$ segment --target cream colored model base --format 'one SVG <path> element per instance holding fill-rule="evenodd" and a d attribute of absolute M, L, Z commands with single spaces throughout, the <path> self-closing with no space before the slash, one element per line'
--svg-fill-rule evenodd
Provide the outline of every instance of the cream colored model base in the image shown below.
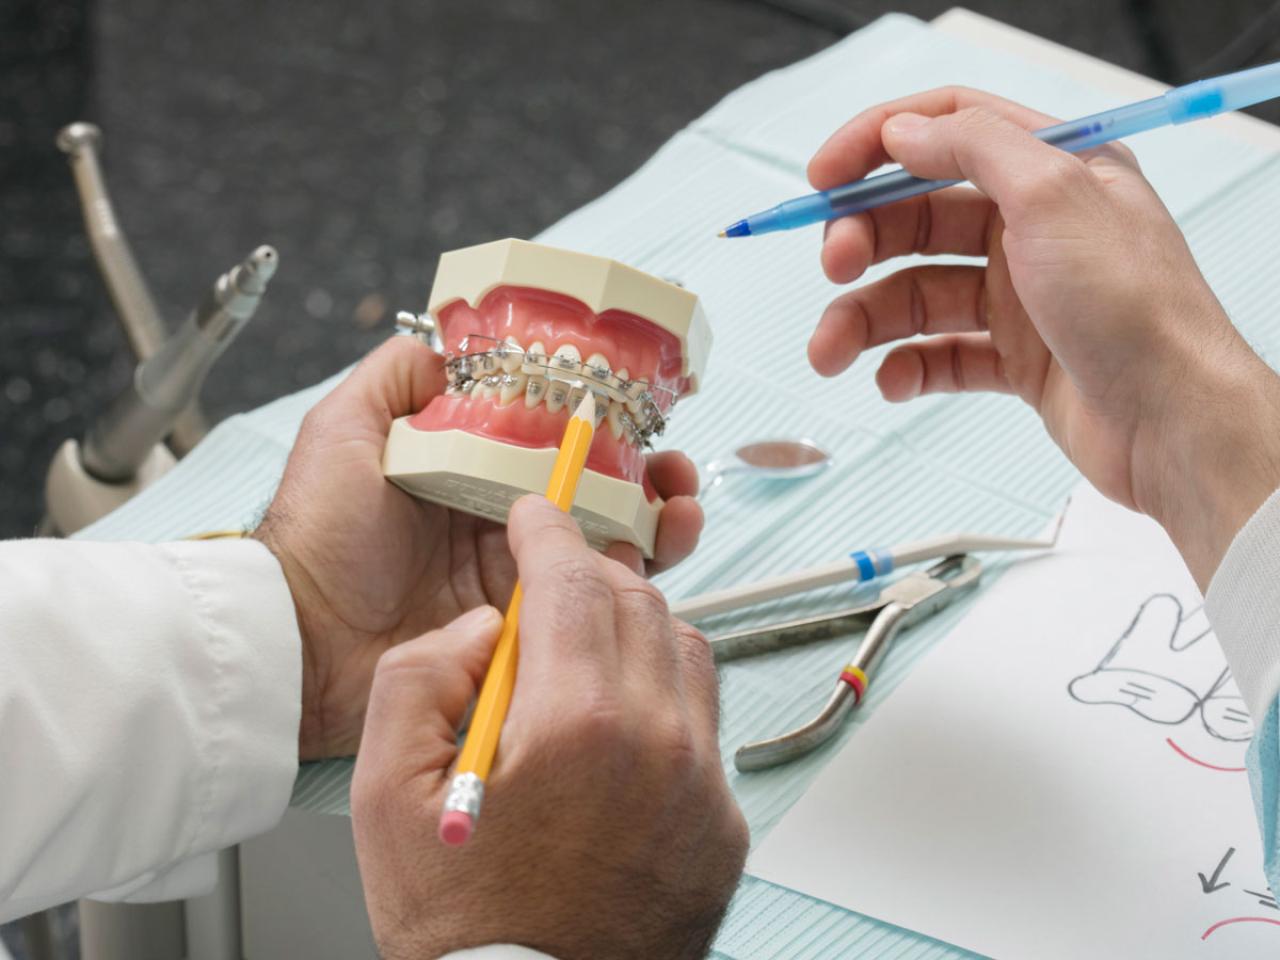
<path fill-rule="evenodd" d="M 393 423 L 384 452 L 383 471 L 388 480 L 417 497 L 505 524 L 511 503 L 527 493 L 544 494 L 558 451 L 554 448 L 535 449 L 510 445 L 458 430 L 420 431 L 410 426 L 405 417 Z M 589 470 L 583 471 L 572 512 L 590 545 L 599 550 L 616 541 L 630 542 L 651 559 L 662 501 L 649 502 L 641 486 Z"/>

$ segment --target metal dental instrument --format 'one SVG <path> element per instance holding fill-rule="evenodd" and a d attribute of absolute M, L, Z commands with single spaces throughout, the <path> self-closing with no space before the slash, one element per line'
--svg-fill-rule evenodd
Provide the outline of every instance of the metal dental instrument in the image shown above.
<path fill-rule="evenodd" d="M 776 439 L 753 442 L 739 447 L 728 456 L 710 461 L 704 467 L 706 478 L 699 493 L 700 497 L 723 482 L 725 476 L 731 473 L 748 473 L 758 478 L 773 480 L 792 480 L 813 476 L 831 465 L 831 457 L 824 449 L 809 439 L 795 440 Z"/>
<path fill-rule="evenodd" d="M 275 249 L 264 245 L 255 250 L 240 264 L 218 278 L 206 299 L 156 353 L 139 365 L 128 388 L 86 435 L 81 456 L 86 470 L 100 481 L 118 482 L 130 479 L 155 446 L 170 432 L 177 417 L 196 398 L 209 369 L 256 310 L 279 261 Z"/>
<path fill-rule="evenodd" d="M 966 555 L 951 556 L 925 570 L 911 573 L 885 588 L 874 603 L 819 616 L 784 622 L 713 638 L 710 644 L 717 663 L 793 648 L 866 628 L 865 637 L 839 675 L 827 704 L 813 720 L 794 730 L 772 738 L 743 745 L 734 755 L 736 769 L 746 772 L 778 766 L 811 751 L 832 737 L 864 696 L 871 678 L 899 631 L 926 618 L 977 586 L 982 572 L 980 561 Z"/>
<path fill-rule="evenodd" d="M 693 597 L 671 605 L 671 614 L 687 621 L 693 621 L 770 600 L 844 582 L 864 582 L 889 573 L 905 565 L 957 554 L 984 551 L 1008 551 L 1050 549 L 1056 544 L 1056 529 L 1053 538 L 1046 540 L 1017 539 L 965 533 L 959 533 L 906 543 L 892 547 L 855 551 L 840 561 Z"/>
<path fill-rule="evenodd" d="M 414 313 L 410 311 L 397 311 L 395 318 L 395 326 L 398 333 L 416 336 L 422 342 L 438 353 L 444 353 L 444 345 L 435 321 L 428 313 Z"/>
<path fill-rule="evenodd" d="M 98 160 L 103 134 L 97 125 L 76 121 L 64 127 L 57 134 L 56 145 L 68 158 L 81 206 L 86 232 L 97 265 L 136 360 L 141 363 L 158 351 L 167 339 L 167 329 L 117 218 Z M 188 452 L 207 433 L 207 425 L 197 403 L 176 417 L 170 441 L 178 455 Z"/>
<path fill-rule="evenodd" d="M 46 514 L 39 527 L 42 535 L 72 534 L 124 503 L 165 473 L 204 436 L 206 428 L 196 397 L 211 366 L 253 314 L 279 261 L 275 249 L 264 245 L 215 282 L 212 292 L 170 337 L 118 221 L 97 159 L 102 133 L 94 124 L 78 122 L 64 127 L 57 136 L 57 145 L 69 158 L 94 256 L 138 364 L 125 392 L 90 429 L 83 442 L 69 438 L 57 450 L 45 478 Z"/>

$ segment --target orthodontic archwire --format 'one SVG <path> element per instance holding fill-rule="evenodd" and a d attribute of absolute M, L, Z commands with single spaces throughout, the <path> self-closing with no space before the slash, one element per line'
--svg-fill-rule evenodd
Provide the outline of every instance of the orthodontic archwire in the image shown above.
<path fill-rule="evenodd" d="M 577 389 L 590 389 L 597 397 L 624 405 L 619 418 L 629 439 L 638 446 L 652 448 L 652 437 L 663 435 L 666 421 L 678 398 L 673 390 L 640 380 L 621 380 L 608 368 L 590 365 L 585 362 L 559 359 L 555 354 L 534 354 L 545 357 L 545 362 L 531 359 L 528 352 L 506 341 L 479 334 L 469 334 L 459 342 L 461 353 L 445 352 L 445 367 L 450 387 L 467 394 L 479 383 L 494 387 L 512 384 L 517 371 L 503 370 L 503 361 L 519 353 L 521 359 L 521 372 L 525 366 L 537 367 L 546 379 Z M 667 412 L 663 413 L 654 393 L 668 397 Z M 490 349 L 472 350 L 472 340 L 493 344 Z M 630 396 L 630 390 L 638 383 L 643 384 L 644 389 L 637 397 Z M 602 408 L 597 414 L 597 421 L 603 420 L 604 412 Z M 629 407 L 632 403 L 640 408 L 635 414 Z"/>

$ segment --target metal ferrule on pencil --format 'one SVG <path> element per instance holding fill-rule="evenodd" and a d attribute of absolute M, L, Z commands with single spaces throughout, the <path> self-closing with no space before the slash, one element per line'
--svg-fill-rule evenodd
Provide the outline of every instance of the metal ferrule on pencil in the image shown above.
<path fill-rule="evenodd" d="M 484 796 L 485 783 L 476 773 L 464 773 L 454 776 L 445 802 L 443 812 L 462 812 L 474 819 L 478 817 Z"/>

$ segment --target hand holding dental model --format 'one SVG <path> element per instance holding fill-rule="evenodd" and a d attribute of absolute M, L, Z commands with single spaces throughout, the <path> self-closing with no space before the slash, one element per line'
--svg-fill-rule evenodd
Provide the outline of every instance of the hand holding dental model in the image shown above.
<path fill-rule="evenodd" d="M 398 337 L 376 350 L 307 415 L 274 501 L 255 536 L 270 547 L 281 563 L 292 592 L 303 639 L 303 715 L 298 747 L 304 759 L 353 753 L 358 745 L 369 685 L 378 658 L 395 644 L 444 625 L 460 614 L 483 604 L 505 605 L 515 580 L 515 568 L 501 526 L 412 498 L 386 482 L 379 465 L 392 419 L 423 409 L 446 385 L 440 358 L 411 338 Z M 696 468 L 680 453 L 668 452 L 637 459 L 635 469 L 667 500 L 659 513 L 653 563 L 659 567 L 680 561 L 695 547 L 702 515 L 693 498 L 697 487 Z M 612 552 L 634 567 L 641 563 L 632 549 L 619 544 Z"/>
<path fill-rule="evenodd" d="M 392 419 L 421 409 L 446 387 L 441 358 L 411 338 L 396 338 L 369 355 L 305 420 L 266 518 L 253 539 L 145 544 L 36 539 L 0 542 L 0 709 L 7 721 L 0 733 L 0 922 L 89 894 L 167 899 L 208 892 L 214 852 L 272 828 L 287 807 L 299 759 L 348 754 L 360 743 L 372 678 L 381 658 L 384 681 L 414 659 L 399 645 L 450 654 L 436 631 L 468 610 L 506 603 L 517 573 L 503 528 L 417 499 L 386 483 L 379 464 Z M 674 451 L 639 464 L 666 503 L 659 510 L 653 565 L 676 563 L 692 550 L 701 524 L 695 467 Z M 690 818 L 708 817 L 727 830 L 728 813 L 711 805 L 718 767 L 701 746 L 686 769 L 652 768 L 641 804 L 660 811 L 670 798 L 696 797 Z M 565 743 L 591 742 L 598 754 L 637 745 L 629 722 L 654 715 L 632 696 L 616 726 L 602 730 L 588 711 L 557 716 Z M 593 557 L 638 596 L 645 593 L 638 550 L 624 543 Z M 615 850 L 607 866 L 647 882 L 647 852 Z M 514 797 L 553 798 L 568 782 L 536 775 Z M 663 639 L 669 654 L 677 641 L 664 614 L 635 627 Z M 386 767 L 362 761 L 367 777 L 394 779 L 397 758 L 382 752 Z M 589 639 L 571 617 L 545 643 Z M 558 922 L 571 926 L 576 902 L 565 893 Z M 525 547 L 524 565 L 538 565 L 542 547 L 536 538 Z M 491 832 L 501 834 L 501 804 L 494 800 Z M 444 698 L 434 708 L 447 711 L 449 690 L 427 685 Z M 511 816 L 525 829 L 538 818 Z M 450 661 L 447 673 L 470 661 Z M 556 829 L 577 829 L 567 818 Z M 367 870 L 379 862 L 363 854 Z"/>
<path fill-rule="evenodd" d="M 614 541 L 633 544 L 648 558 L 655 558 L 657 523 L 663 501 L 645 476 L 643 453 L 662 432 L 677 400 L 697 390 L 711 344 L 711 334 L 697 297 L 680 287 L 605 258 L 509 239 L 449 252 L 441 257 L 428 307 L 444 345 L 449 388 L 414 416 L 396 419 L 387 441 L 383 468 L 389 479 L 416 496 L 489 519 L 503 520 L 515 498 L 544 490 L 566 422 L 587 384 L 597 397 L 598 434 L 579 487 L 573 513 L 591 544 L 601 550 Z"/>
<path fill-rule="evenodd" d="M 892 402 L 936 392 L 991 390 L 1016 393 L 1040 413 L 1051 436 L 1100 491 L 1118 502 L 1151 515 L 1165 527 L 1204 589 L 1235 534 L 1280 482 L 1280 381 L 1238 334 L 1198 270 L 1182 235 L 1126 148 L 1114 143 L 1074 157 L 1029 135 L 1054 119 L 997 97 L 967 89 L 941 89 L 871 108 L 837 131 L 810 161 L 809 176 L 819 190 L 858 178 L 886 161 L 898 161 L 919 177 L 968 179 L 980 189 L 953 188 L 829 223 L 822 251 L 823 268 L 834 282 L 851 282 L 873 264 L 912 253 L 986 256 L 985 266 L 929 265 L 907 268 L 834 299 L 808 344 L 811 363 L 824 376 L 839 374 L 868 348 L 925 333 L 928 338 L 898 346 L 885 357 L 876 378 L 882 392 Z"/>

